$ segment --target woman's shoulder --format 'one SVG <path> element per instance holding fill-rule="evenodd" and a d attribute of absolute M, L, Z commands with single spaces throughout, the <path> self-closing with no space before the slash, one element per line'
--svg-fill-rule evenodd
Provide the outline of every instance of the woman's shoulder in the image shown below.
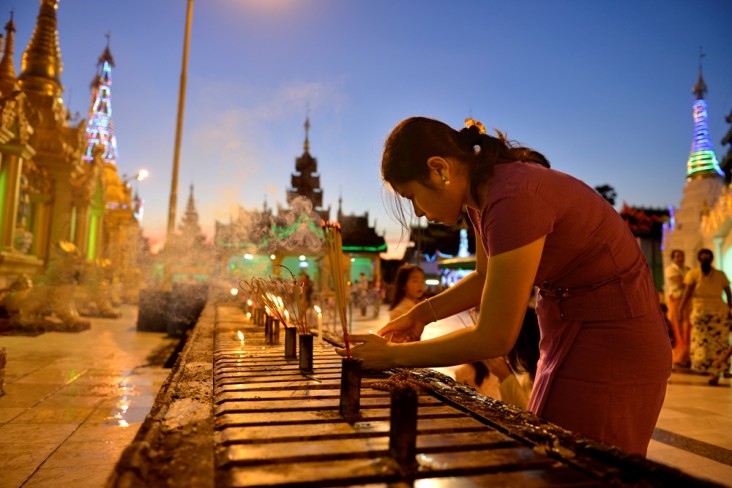
<path fill-rule="evenodd" d="M 570 185 L 581 184 L 579 180 L 565 173 L 530 162 L 515 161 L 515 162 L 496 165 L 490 185 L 489 196 L 492 192 L 494 197 L 499 198 L 504 195 L 515 194 L 519 192 L 536 192 L 541 193 L 560 189 Z"/>

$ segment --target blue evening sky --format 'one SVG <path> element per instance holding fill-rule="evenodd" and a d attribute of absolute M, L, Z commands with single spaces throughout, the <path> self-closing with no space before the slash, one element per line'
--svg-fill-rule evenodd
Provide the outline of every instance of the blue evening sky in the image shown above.
<path fill-rule="evenodd" d="M 215 220 L 227 221 L 239 205 L 250 208 L 283 204 L 296 157 L 303 153 L 304 119 L 310 113 L 310 150 L 318 160 L 325 205 L 335 209 L 342 194 L 344 213 L 368 214 L 389 241 L 400 239 L 400 228 L 388 215 L 379 174 L 380 155 L 386 135 L 399 120 L 412 115 L 432 116 L 459 128 L 467 115 L 508 133 L 509 137 L 545 153 L 555 168 L 581 178 L 590 185 L 611 184 L 617 191 L 619 204 L 661 207 L 680 204 L 693 132 L 691 90 L 698 76 L 700 45 L 706 54 L 702 68 L 707 85 L 710 135 L 719 158 L 727 149 L 719 142 L 730 127 L 724 119 L 732 110 L 732 2 L 725 0 L 616 0 L 612 1 L 566 0 L 503 1 L 481 0 L 197 0 L 194 9 L 177 208 L 180 218 L 193 182 L 202 226 L 210 235 Z M 111 50 L 117 64 L 113 72 L 112 106 L 119 151 L 119 174 L 132 174 L 145 167 L 152 175 L 138 187 L 146 203 L 143 232 L 157 241 L 164 238 L 167 220 L 186 6 L 187 0 L 60 0 L 58 9 L 59 37 L 63 63 L 64 102 L 86 119 L 90 101 L 89 85 L 106 42 L 105 33 L 111 30 Z M 20 74 L 20 59 L 34 26 L 40 2 L 31 0 L 3 0 L 0 23 L 4 25 L 10 9 L 16 10 L 16 71 Z"/>

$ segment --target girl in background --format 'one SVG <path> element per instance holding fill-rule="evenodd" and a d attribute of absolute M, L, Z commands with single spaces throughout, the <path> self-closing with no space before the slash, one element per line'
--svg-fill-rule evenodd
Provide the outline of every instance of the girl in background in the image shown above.
<path fill-rule="evenodd" d="M 410 311 L 422 298 L 425 292 L 425 276 L 423 271 L 418 265 L 404 264 L 397 271 L 395 282 L 393 299 L 389 309 L 389 318 L 392 320 Z M 419 336 L 415 338 L 408 338 L 411 340 L 418 340 Z M 405 336 L 404 339 L 409 339 Z"/>

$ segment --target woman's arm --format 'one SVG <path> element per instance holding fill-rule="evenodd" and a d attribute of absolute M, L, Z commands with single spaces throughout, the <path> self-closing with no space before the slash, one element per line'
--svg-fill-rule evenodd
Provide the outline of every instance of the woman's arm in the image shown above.
<path fill-rule="evenodd" d="M 674 318 L 680 323 L 681 322 L 683 310 L 684 310 L 692 296 L 696 286 L 695 282 L 685 282 L 685 288 L 681 303 L 676 312 L 677 317 Z"/>
<path fill-rule="evenodd" d="M 476 239 L 476 270 L 466 276 L 452 287 L 441 293 L 429 299 L 429 303 L 420 304 L 419 310 L 415 310 L 419 317 L 430 322 L 451 316 L 479 305 L 486 280 L 487 268 L 487 256 L 480 239 Z"/>
<path fill-rule="evenodd" d="M 437 295 L 419 303 L 402 316 L 396 316 L 386 325 L 377 332 L 380 336 L 389 338 L 396 342 L 402 342 L 419 340 L 425 325 L 461 312 L 479 304 L 485 280 L 487 258 L 479 238 L 476 242 L 476 270 L 463 278 L 453 286 Z M 406 340 L 398 339 L 408 337 Z"/>
<path fill-rule="evenodd" d="M 384 338 L 373 335 L 350 335 L 351 341 L 363 343 L 351 348 L 353 357 L 363 360 L 367 369 L 387 369 L 393 367 L 434 367 L 454 365 L 487 358 L 506 355 L 513 345 L 519 333 L 543 250 L 545 240 L 545 236 L 520 248 L 496 255 L 487 260 L 487 269 L 482 294 L 479 320 L 475 326 L 459 330 L 431 340 L 402 344 L 388 343 Z M 338 350 L 339 354 L 345 354 L 345 350 Z M 445 311 L 439 308 L 438 313 Z"/>

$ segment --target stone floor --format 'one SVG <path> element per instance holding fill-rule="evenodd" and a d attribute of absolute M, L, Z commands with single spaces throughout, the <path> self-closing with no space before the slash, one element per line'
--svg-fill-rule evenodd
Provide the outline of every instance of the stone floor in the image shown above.
<path fill-rule="evenodd" d="M 164 352 L 170 353 L 172 342 L 164 333 L 137 333 L 136 328 L 136 307 L 124 307 L 120 319 L 92 319 L 92 329 L 78 333 L 46 333 L 36 336 L 0 336 L 0 346 L 7 348 L 4 396 L 0 397 L 0 487 L 103 487 L 122 450 L 130 443 L 153 403 L 158 390 L 171 370 L 162 368 Z"/>
<path fill-rule="evenodd" d="M 129 444 L 153 403 L 156 394 L 170 371 L 161 367 L 160 352 L 171 348 L 171 341 L 162 333 L 141 333 L 136 330 L 136 308 L 127 306 L 121 319 L 94 319 L 90 330 L 78 333 L 46 333 L 35 337 L 21 336 L 0 336 L 0 347 L 7 348 L 7 363 L 5 377 L 5 396 L 0 397 L 0 487 L 103 487 L 123 448 Z M 717 482 L 732 487 L 732 389 L 728 378 L 718 387 L 707 387 L 704 377 L 678 372 L 672 376 L 663 410 L 649 452 L 649 458 Z M 424 338 L 429 338 L 464 326 L 467 318 L 458 316 L 427 327 Z M 388 315 L 383 309 L 378 319 L 355 317 L 351 332 L 366 332 L 377 329 Z M 443 368 L 443 373 L 452 374 L 452 368 Z"/>

